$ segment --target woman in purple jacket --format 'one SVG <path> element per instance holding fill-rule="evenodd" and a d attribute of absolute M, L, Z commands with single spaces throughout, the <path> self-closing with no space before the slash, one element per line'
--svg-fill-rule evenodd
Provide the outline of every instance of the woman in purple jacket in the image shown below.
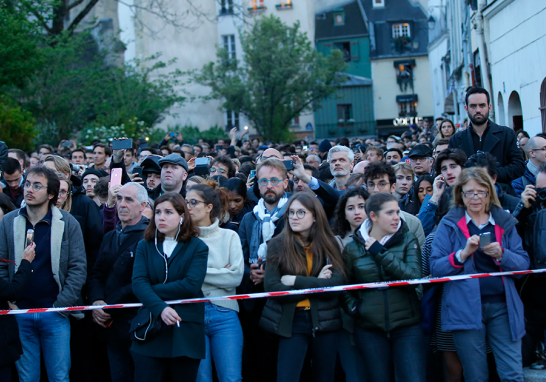
<path fill-rule="evenodd" d="M 452 275 L 524 270 L 529 267 L 529 256 L 523 249 L 521 240 L 515 228 L 517 220 L 500 207 L 493 182 L 485 170 L 478 168 L 469 168 L 462 172 L 453 192 L 453 207 L 440 223 L 432 247 L 430 262 L 432 276 L 439 277 Z M 524 381 L 522 368 L 521 339 L 525 333 L 525 328 L 522 303 L 516 291 L 512 277 L 488 277 L 475 279 L 446 282 L 442 302 L 442 330 L 452 331 L 456 349 L 463 366 L 465 381 L 488 381 L 486 349 L 486 337 L 492 349 L 501 381 Z"/>

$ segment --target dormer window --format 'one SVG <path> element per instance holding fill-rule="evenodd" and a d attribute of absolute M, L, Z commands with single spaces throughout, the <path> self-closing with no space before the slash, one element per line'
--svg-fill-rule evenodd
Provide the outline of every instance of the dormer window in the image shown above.
<path fill-rule="evenodd" d="M 373 4 L 373 6 L 374 8 L 385 7 L 385 0 L 372 0 Z"/>
<path fill-rule="evenodd" d="M 343 9 L 336 9 L 338 10 L 334 10 L 334 25 L 344 25 L 345 21 L 345 15 Z"/>
<path fill-rule="evenodd" d="M 395 39 L 401 37 L 411 37 L 410 27 L 409 23 L 401 23 L 397 24 L 393 24 L 393 38 Z"/>

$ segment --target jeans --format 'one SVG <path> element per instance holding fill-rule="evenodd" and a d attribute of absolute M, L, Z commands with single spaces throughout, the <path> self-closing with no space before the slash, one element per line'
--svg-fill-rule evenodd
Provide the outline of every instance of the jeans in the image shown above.
<path fill-rule="evenodd" d="M 375 382 L 391 382 L 395 380 L 399 382 L 426 382 L 427 341 L 420 324 L 410 326 L 397 328 L 389 332 L 381 330 L 370 330 L 355 326 L 355 341 L 362 355 L 369 380 Z"/>
<path fill-rule="evenodd" d="M 485 342 L 487 338 L 492 349 L 497 367 L 497 371 L 501 381 L 524 381 L 522 366 L 521 340 L 512 341 L 506 301 L 499 303 L 488 303 L 482 304 L 482 315 L 483 327 L 478 330 L 461 330 L 452 332 L 457 351 L 462 363 L 465 380 L 475 382 L 488 381 L 489 377 Z"/>
<path fill-rule="evenodd" d="M 187 357 L 163 358 L 148 357 L 137 353 L 132 352 L 135 366 L 135 382 L 195 382 L 197 377 L 198 368 L 201 360 Z"/>
<path fill-rule="evenodd" d="M 227 382 L 242 381 L 242 364 L 243 342 L 243 333 L 237 312 L 233 310 L 207 302 L 205 305 L 205 322 L 206 358 L 201 361 L 199 368 L 197 382 L 213 382 L 212 367 L 212 360 L 213 358 L 219 382 Z"/>
<path fill-rule="evenodd" d="M 16 363 L 19 376 L 21 382 L 34 382 L 40 380 L 40 357 L 42 349 L 49 382 L 68 382 L 71 364 L 70 351 L 70 323 L 68 317 L 64 317 L 54 311 L 50 313 L 38 313 L 18 315 L 16 317 L 18 323 L 23 352 L 22 356 Z"/>
<path fill-rule="evenodd" d="M 107 343 L 107 350 L 110 367 L 110 373 L 112 382 L 132 382 L 134 379 L 134 365 L 133 358 L 131 355 L 130 348 L 133 341 L 113 341 L 109 340 Z"/>
<path fill-rule="evenodd" d="M 352 335 L 348 330 L 341 330 L 339 334 L 339 353 L 341 364 L 346 376 L 346 381 L 355 382 L 366 382 L 366 375 L 364 367 L 364 361 L 357 347 L 351 343 Z"/>
<path fill-rule="evenodd" d="M 308 347 L 310 347 L 311 352 L 312 372 L 312 381 L 329 382 L 334 382 L 337 351 L 338 353 L 339 331 L 331 332 L 316 332 L 313 336 L 312 331 L 313 326 L 310 311 L 297 310 L 294 316 L 292 327 L 292 337 L 288 338 L 281 337 L 279 341 L 277 377 L 277 381 L 282 382 L 299 382 Z"/>

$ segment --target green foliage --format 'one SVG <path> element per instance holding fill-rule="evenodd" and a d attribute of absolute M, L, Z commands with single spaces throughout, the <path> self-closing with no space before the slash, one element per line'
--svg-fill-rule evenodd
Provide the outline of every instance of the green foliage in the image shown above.
<path fill-rule="evenodd" d="M 224 100 L 223 108 L 244 113 L 250 120 L 265 140 L 281 141 L 290 137 L 288 128 L 292 119 L 303 113 L 318 109 L 321 100 L 333 94 L 339 85 L 345 81 L 345 77 L 335 74 L 345 71 L 347 66 L 339 50 L 334 50 L 331 55 L 324 57 L 314 49 L 306 34 L 300 31 L 299 22 L 289 27 L 274 15 L 260 18 L 249 32 L 245 33 L 241 38 L 246 63 L 236 62 L 230 58 L 225 48 L 218 51 L 217 60 L 206 65 L 198 72 L 193 74 L 193 80 L 198 83 L 210 87 L 212 91 L 208 98 Z"/>
<path fill-rule="evenodd" d="M 61 36 L 55 39 L 55 44 L 43 48 L 45 63 L 37 72 L 24 89 L 11 89 L 11 94 L 19 100 L 24 109 L 30 111 L 37 121 L 56 125 L 60 139 L 67 139 L 75 136 L 86 127 L 96 128 L 126 125 L 126 129 L 135 121 L 142 122 L 145 126 L 150 127 L 159 122 L 168 114 L 171 107 L 184 101 L 184 97 L 178 95 L 181 72 L 166 73 L 166 69 L 174 62 L 164 63 L 158 60 L 159 55 L 120 66 L 106 64 L 106 52 L 99 52 L 95 42 L 89 33 L 82 33 L 74 37 Z M 130 135 L 138 135 L 136 131 L 126 131 Z"/>
<path fill-rule="evenodd" d="M 201 139 L 208 141 L 216 141 L 219 139 L 227 139 L 229 138 L 228 134 L 224 130 L 224 129 L 215 125 L 206 130 L 199 130 L 199 128 L 194 126 L 188 125 L 181 126 L 177 124 L 177 125 L 168 127 L 166 131 L 162 129 L 158 128 L 152 131 L 149 136 L 150 138 L 150 142 L 159 143 L 165 136 L 167 134 L 171 132 L 180 132 L 185 142 L 191 144 L 196 144 Z"/>
<path fill-rule="evenodd" d="M 2 140 L 11 148 L 19 148 L 23 150 L 29 150 L 32 146 L 31 142 L 37 132 L 34 126 L 35 122 L 30 113 L 24 111 L 15 103 L 6 96 L 0 96 L 0 130 Z"/>
<path fill-rule="evenodd" d="M 130 118 L 127 123 L 123 123 L 118 126 L 93 126 L 87 127 L 82 131 L 81 142 L 87 145 L 91 144 L 92 141 L 98 139 L 104 142 L 112 139 L 112 138 L 127 137 L 135 140 L 142 137 L 147 137 L 151 132 L 151 130 L 144 121 L 140 121 L 136 118 Z"/>

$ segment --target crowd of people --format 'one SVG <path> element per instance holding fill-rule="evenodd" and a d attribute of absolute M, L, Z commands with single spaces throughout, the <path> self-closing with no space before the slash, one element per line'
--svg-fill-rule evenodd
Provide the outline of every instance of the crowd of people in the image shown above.
<path fill-rule="evenodd" d="M 91 148 L 66 139 L 56 149 L 45 144 L 29 154 L 0 142 L 0 310 L 142 303 L 142 308 L 105 309 L 21 314 L 0 317 L 0 380 L 5 381 L 168 381 L 312 381 L 391 382 L 524 380 L 523 367 L 546 368 L 543 340 L 546 323 L 545 275 L 476 278 L 424 286 L 405 286 L 239 300 L 219 299 L 210 302 L 168 305 L 166 301 L 305 289 L 354 284 L 546 268 L 546 134 L 532 136 L 496 124 L 488 118 L 491 102 L 486 89 L 470 88 L 465 99 L 469 123 L 457 128 L 451 120 L 420 121 L 400 137 L 328 140 L 287 144 L 265 143 L 230 130 L 230 139 L 188 145 L 179 132 L 168 133 L 160 144 L 120 137 L 112 142 L 95 142 Z M 127 149 L 112 148 L 128 142 Z"/>

